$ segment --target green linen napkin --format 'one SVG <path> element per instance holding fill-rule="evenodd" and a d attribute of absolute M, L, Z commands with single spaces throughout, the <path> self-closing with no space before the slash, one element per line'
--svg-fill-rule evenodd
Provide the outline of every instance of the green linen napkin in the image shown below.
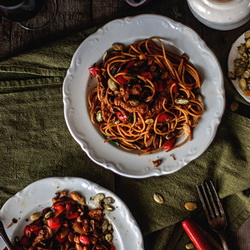
<path fill-rule="evenodd" d="M 205 180 L 210 179 L 214 182 L 224 203 L 228 215 L 230 231 L 236 231 L 243 222 L 250 214 L 250 199 L 249 195 L 250 183 L 250 168 L 249 164 L 250 150 L 249 136 L 250 128 L 250 123 L 249 119 L 226 110 L 214 140 L 205 153 L 176 173 L 159 177 L 154 177 L 143 179 L 132 179 L 119 176 L 93 163 L 81 149 L 71 136 L 64 122 L 62 96 L 62 84 L 73 55 L 76 49 L 85 38 L 97 29 L 93 28 L 75 34 L 58 41 L 40 47 L 0 62 L 0 119 L 1 123 L 0 144 L 1 155 L 0 182 L 0 189 L 1 205 L 14 194 L 29 184 L 39 179 L 51 176 L 76 176 L 91 180 L 116 193 L 128 206 L 140 227 L 145 239 L 145 249 L 157 250 L 170 249 L 184 249 L 189 240 L 183 231 L 180 222 L 189 216 L 193 216 L 201 224 L 206 226 L 202 210 L 198 198 L 195 185 L 201 183 Z M 184 204 L 189 201 L 198 203 L 198 209 L 191 213 L 185 209 Z M 159 193 L 166 199 L 163 204 L 156 203 L 153 198 L 154 193 Z"/>

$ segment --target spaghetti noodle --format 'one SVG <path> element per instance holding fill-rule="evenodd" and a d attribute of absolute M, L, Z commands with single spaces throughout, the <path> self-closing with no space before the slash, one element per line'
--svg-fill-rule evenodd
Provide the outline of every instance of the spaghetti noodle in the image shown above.
<path fill-rule="evenodd" d="M 98 82 L 96 87 L 91 90 L 88 95 L 89 110 L 92 123 L 99 127 L 99 129 L 106 139 L 105 142 L 112 141 L 124 149 L 131 151 L 140 150 L 140 155 L 155 152 L 162 149 L 168 151 L 180 146 L 192 139 L 193 130 L 198 123 L 200 118 L 204 112 L 204 108 L 199 91 L 202 83 L 200 75 L 194 66 L 189 63 L 189 58 L 184 54 L 180 56 L 170 52 L 166 51 L 163 43 L 161 39 L 157 37 L 153 37 L 125 46 L 118 44 L 113 44 L 112 49 L 104 54 L 103 60 L 99 65 L 95 65 L 89 69 L 91 76 L 96 77 Z M 186 137 L 181 143 L 177 143 L 179 137 Z"/>

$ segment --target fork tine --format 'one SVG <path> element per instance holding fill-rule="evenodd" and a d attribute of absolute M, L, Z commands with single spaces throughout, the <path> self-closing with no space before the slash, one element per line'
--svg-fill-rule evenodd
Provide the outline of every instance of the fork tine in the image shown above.
<path fill-rule="evenodd" d="M 212 202 L 213 210 L 211 206 L 211 209 L 213 212 L 213 216 L 215 212 L 215 214 L 217 217 L 221 215 L 220 214 L 214 198 L 214 195 L 217 199 L 215 189 L 213 191 L 213 195 L 212 193 L 208 183 L 207 182 L 205 183 L 207 190 L 207 191 L 209 195 L 210 201 L 210 205 Z M 211 186 L 211 183 L 210 184 Z"/>
<path fill-rule="evenodd" d="M 206 202 L 204 198 L 205 197 L 206 199 L 206 192 L 204 196 L 204 187 L 202 183 L 200 188 L 198 185 L 196 185 L 199 197 L 202 204 L 202 206 L 204 210 L 205 214 L 207 218 L 207 219 L 211 220 L 211 217 L 208 211 L 209 209 L 207 207 Z"/>
<path fill-rule="evenodd" d="M 225 214 L 223 207 L 217 192 L 216 191 L 214 186 L 212 182 L 213 181 L 210 181 L 210 185 L 212 189 L 213 193 L 215 197 L 219 208 L 220 216 L 224 216 Z"/>

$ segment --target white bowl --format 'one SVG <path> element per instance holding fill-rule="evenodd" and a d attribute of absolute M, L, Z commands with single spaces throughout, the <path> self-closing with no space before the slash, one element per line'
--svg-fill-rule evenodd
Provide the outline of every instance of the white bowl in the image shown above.
<path fill-rule="evenodd" d="M 193 15 L 201 22 L 207 26 L 214 29 L 221 30 L 231 30 L 237 28 L 241 26 L 250 20 L 250 0 L 187 0 L 188 5 Z"/>

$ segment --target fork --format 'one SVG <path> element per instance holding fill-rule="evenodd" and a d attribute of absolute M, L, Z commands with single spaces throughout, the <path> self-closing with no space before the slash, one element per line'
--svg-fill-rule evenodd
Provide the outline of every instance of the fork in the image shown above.
<path fill-rule="evenodd" d="M 2 239 L 3 239 L 9 250 L 13 250 L 15 249 L 8 237 L 4 228 L 4 226 L 1 220 L 0 221 L 0 235 Z"/>
<path fill-rule="evenodd" d="M 218 195 L 212 182 L 213 181 L 208 181 L 210 182 L 205 182 L 199 186 L 197 184 L 197 189 L 200 200 L 202 204 L 203 208 L 204 211 L 209 224 L 210 228 L 218 234 L 222 243 L 223 249 L 225 250 L 229 250 L 228 244 L 226 240 L 225 234 L 225 230 L 227 225 L 227 221 L 225 213 Z"/>

